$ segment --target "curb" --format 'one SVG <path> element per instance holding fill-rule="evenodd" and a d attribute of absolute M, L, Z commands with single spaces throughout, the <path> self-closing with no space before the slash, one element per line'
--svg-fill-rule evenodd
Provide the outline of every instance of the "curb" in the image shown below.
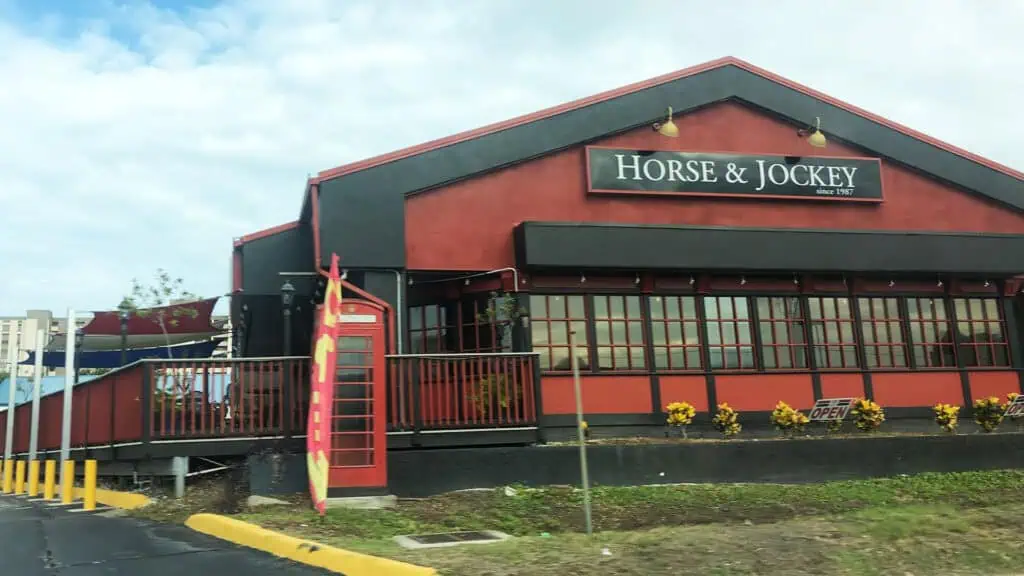
<path fill-rule="evenodd" d="M 341 549 L 293 537 L 228 517 L 205 513 L 190 516 L 184 524 L 193 530 L 239 545 L 259 550 L 304 564 L 325 569 L 346 576 L 437 576 L 436 570 L 429 568 Z"/>
<path fill-rule="evenodd" d="M 134 510 L 148 505 L 153 502 L 150 498 L 142 494 L 117 491 L 97 488 L 96 491 L 96 499 L 97 503 L 116 508 L 127 510 Z M 84 489 L 80 487 L 73 487 L 73 497 L 76 502 L 82 500 L 84 493 Z"/>

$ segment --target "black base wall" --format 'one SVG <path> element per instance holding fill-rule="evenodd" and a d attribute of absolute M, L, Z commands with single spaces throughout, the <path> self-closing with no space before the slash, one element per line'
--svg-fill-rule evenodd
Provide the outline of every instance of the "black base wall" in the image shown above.
<path fill-rule="evenodd" d="M 799 483 L 923 473 L 1024 468 L 1024 434 L 1004 433 L 939 436 L 860 437 L 756 441 L 700 442 L 677 444 L 587 446 L 591 480 L 596 485 L 634 485 L 672 483 L 764 482 Z M 578 448 L 574 446 L 523 446 L 399 451 L 389 454 L 389 490 L 398 497 L 422 497 L 462 489 L 495 487 L 517 483 L 531 486 L 579 484 Z M 304 455 L 283 455 L 276 469 L 270 458 L 250 457 L 250 487 L 252 494 L 269 495 L 308 491 Z"/>

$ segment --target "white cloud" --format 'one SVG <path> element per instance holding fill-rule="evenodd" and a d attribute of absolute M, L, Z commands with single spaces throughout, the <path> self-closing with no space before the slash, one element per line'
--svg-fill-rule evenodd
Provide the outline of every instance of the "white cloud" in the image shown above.
<path fill-rule="evenodd" d="M 115 305 L 132 276 L 148 276 L 159 266 L 184 277 L 192 290 L 211 295 L 226 292 L 231 238 L 296 218 L 306 174 L 731 54 L 1018 169 L 1024 168 L 1024 114 L 1021 110 L 1024 4 L 1013 0 L 852 1 L 834 2 L 737 0 L 715 3 L 604 0 L 434 1 L 239 0 L 173 13 L 142 3 L 113 3 L 84 17 L 48 13 L 29 18 L 9 0 L 0 0 L 0 51 L 0 239 L 0 314 L 17 314 L 27 308 L 100 308 Z"/>

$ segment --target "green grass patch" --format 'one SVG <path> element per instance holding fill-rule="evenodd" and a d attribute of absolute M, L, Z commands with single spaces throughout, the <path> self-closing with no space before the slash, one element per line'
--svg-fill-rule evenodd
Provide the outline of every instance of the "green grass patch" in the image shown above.
<path fill-rule="evenodd" d="M 678 525 L 739 522 L 766 523 L 800 517 L 835 514 L 859 509 L 941 503 L 956 508 L 989 506 L 996 502 L 1012 500 L 1024 485 L 1024 471 L 998 471 L 945 474 L 926 474 L 897 478 L 847 481 L 800 485 L 757 484 L 626 487 L 595 487 L 592 494 L 595 530 L 618 531 Z M 534 490 L 516 487 L 516 495 L 508 497 L 503 489 L 455 493 L 428 498 L 401 501 L 396 508 L 378 511 L 333 509 L 322 519 L 308 507 L 273 507 L 241 514 L 242 518 L 274 528 L 302 527 L 313 532 L 363 539 L 380 539 L 402 534 L 457 530 L 497 529 L 517 536 L 583 531 L 582 492 L 569 487 L 554 487 Z"/>
<path fill-rule="evenodd" d="M 582 493 L 570 487 L 516 488 L 513 496 L 500 489 L 447 494 L 429 498 L 401 500 L 396 508 L 384 510 L 331 509 L 323 518 L 310 509 L 307 495 L 295 495 L 291 505 L 246 510 L 238 518 L 311 540 L 434 567 L 446 576 L 568 576 L 572 575 L 639 576 L 686 573 L 716 575 L 809 575 L 852 576 L 948 574 L 1024 574 L 1024 504 L 1018 504 L 1024 485 L 1024 471 L 989 471 L 794 485 L 759 484 L 628 487 L 594 487 L 594 537 L 583 536 Z M 518 537 L 498 544 L 415 551 L 402 550 L 390 540 L 394 535 L 494 528 Z M 192 512 L 205 506 L 198 492 L 176 508 L 144 508 L 138 513 L 165 520 L 185 509 Z"/>

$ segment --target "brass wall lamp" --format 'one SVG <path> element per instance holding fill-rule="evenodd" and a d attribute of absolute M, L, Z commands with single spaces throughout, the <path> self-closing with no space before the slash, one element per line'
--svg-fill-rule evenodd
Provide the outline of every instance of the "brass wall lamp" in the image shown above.
<path fill-rule="evenodd" d="M 673 123 L 673 112 L 672 107 L 667 107 L 667 116 L 664 123 L 654 123 L 652 127 L 653 130 L 666 137 L 673 138 L 677 138 L 679 135 L 678 127 Z"/>
<path fill-rule="evenodd" d="M 827 139 L 820 129 L 821 122 L 820 117 L 816 117 L 814 126 L 804 129 L 799 129 L 797 132 L 798 136 L 805 138 L 812 147 L 821 148 L 825 148 L 827 145 Z"/>

